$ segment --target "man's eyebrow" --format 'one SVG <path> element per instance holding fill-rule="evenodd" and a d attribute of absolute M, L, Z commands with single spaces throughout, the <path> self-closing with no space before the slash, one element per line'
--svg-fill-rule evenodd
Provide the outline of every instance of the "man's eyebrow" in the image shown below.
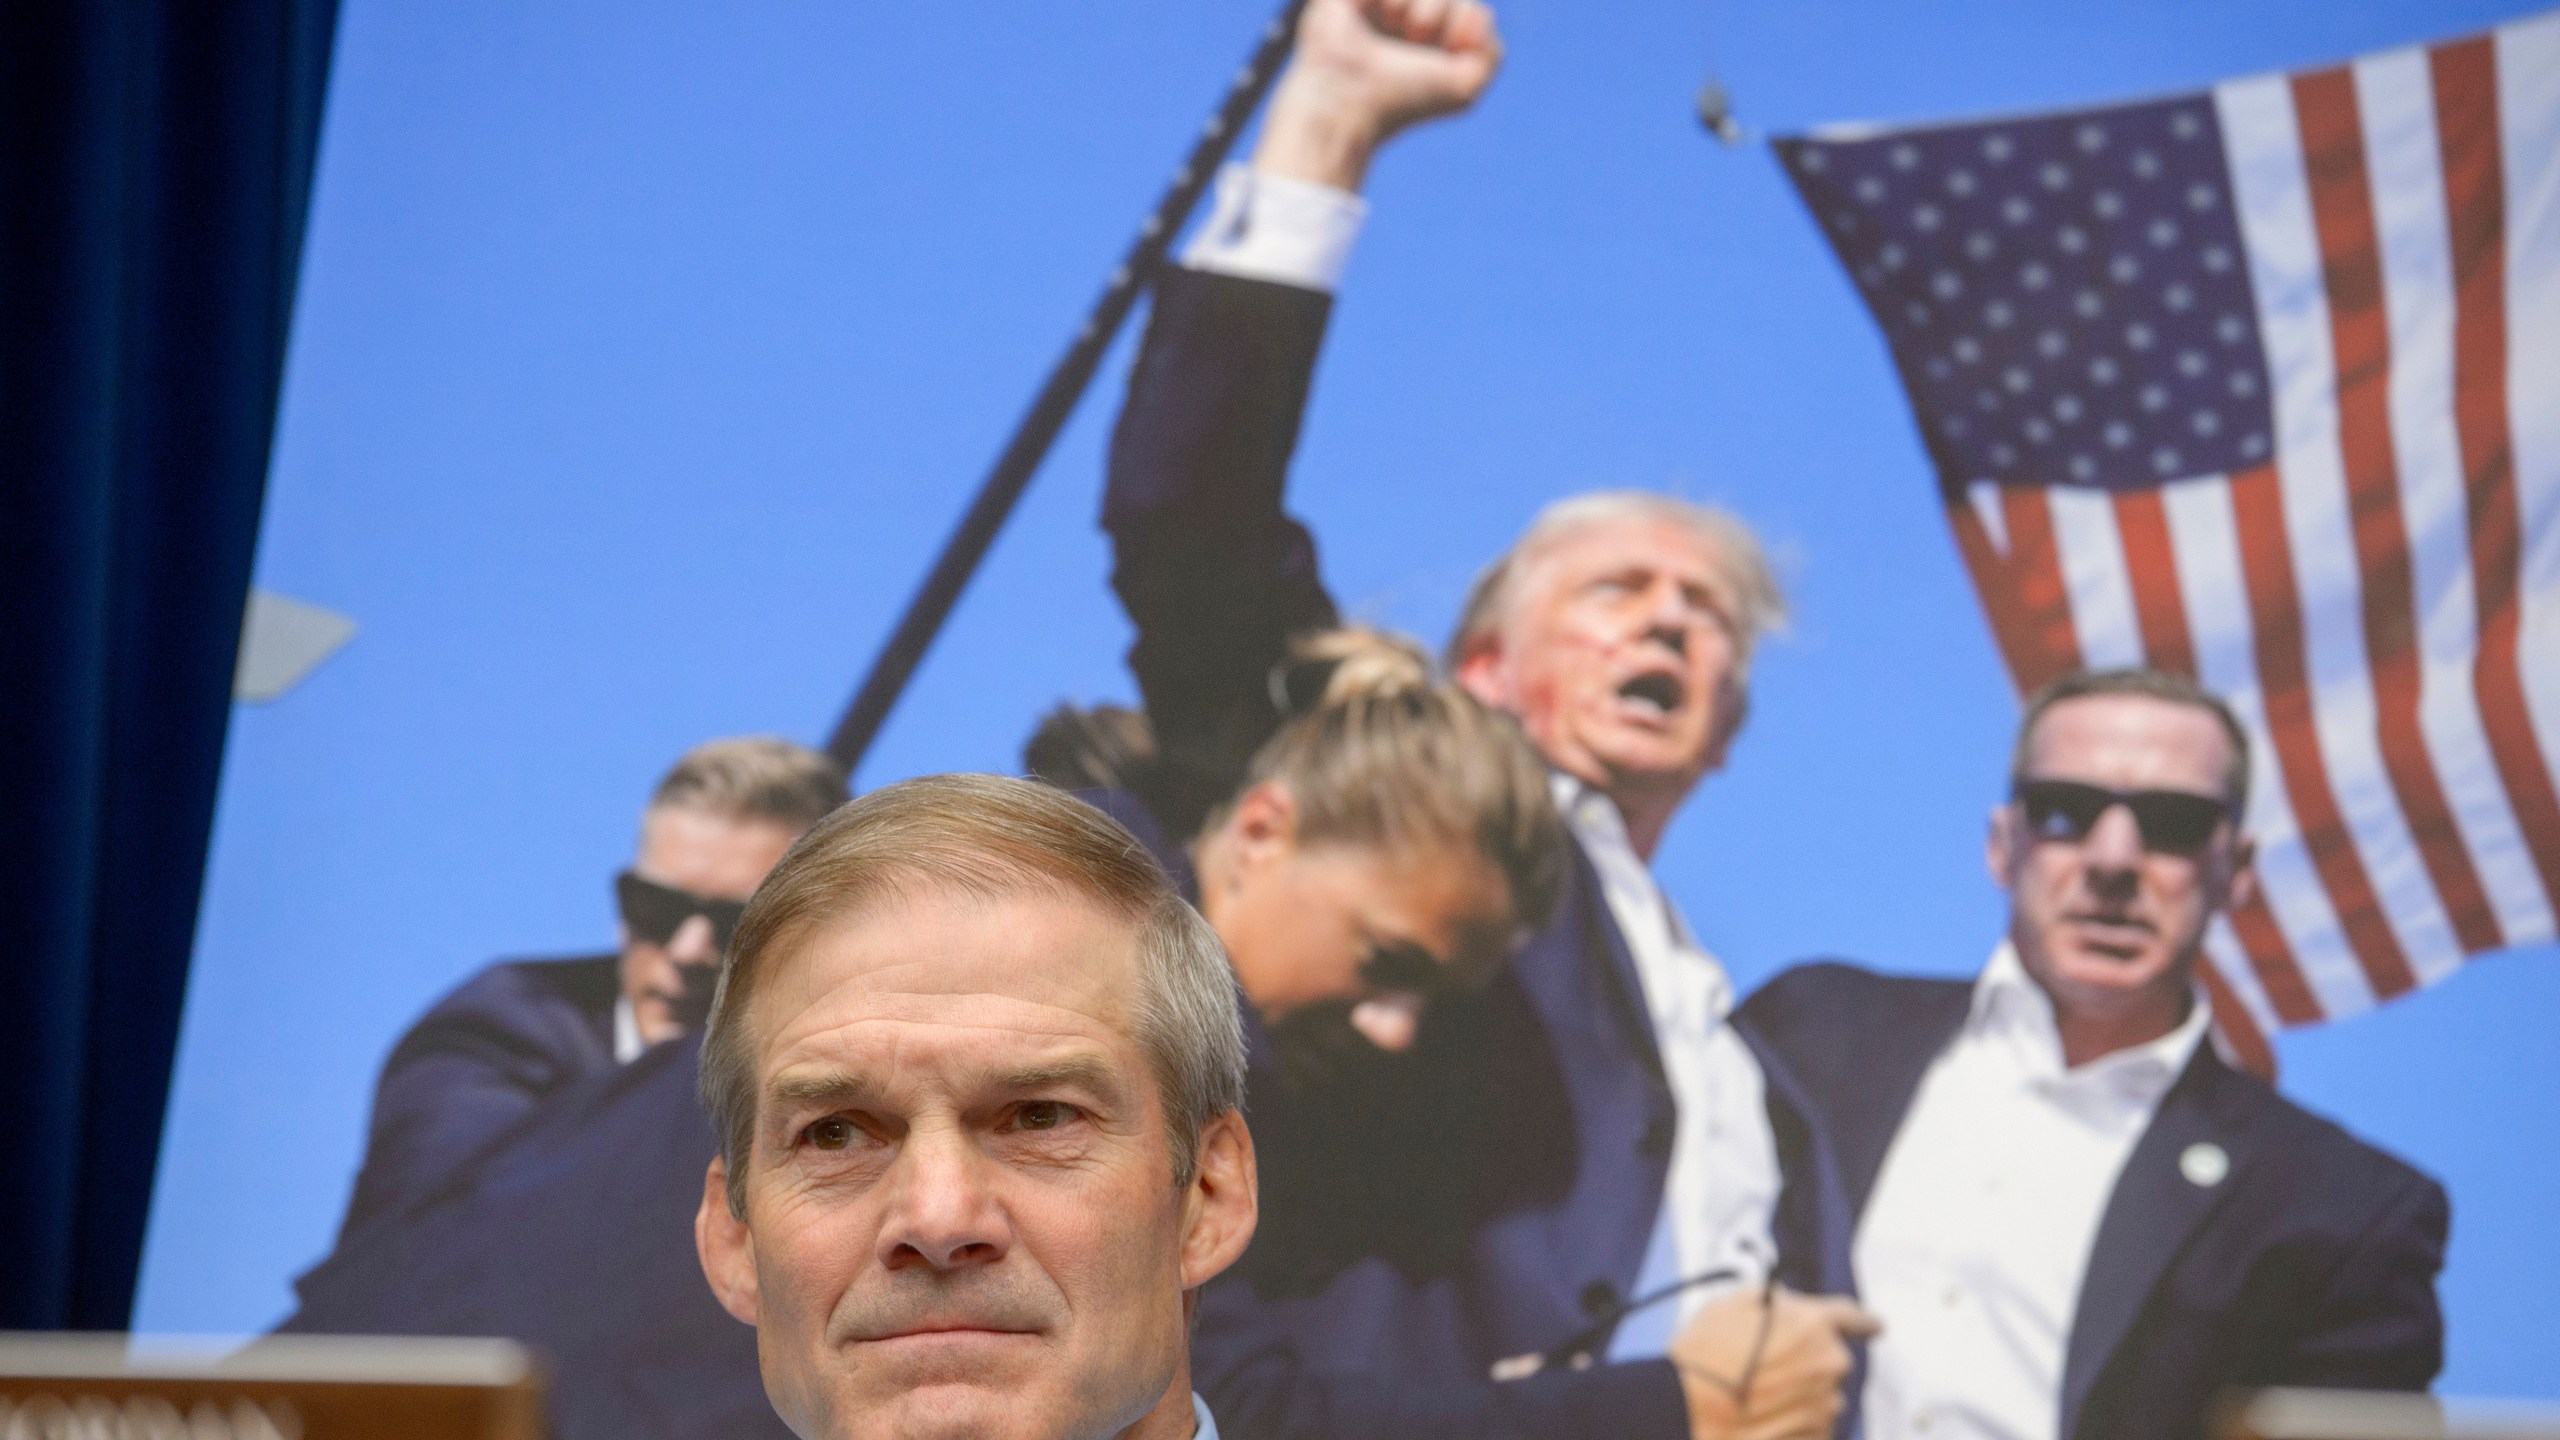
<path fill-rule="evenodd" d="M 778 1105 L 843 1104 L 859 1105 L 879 1099 L 879 1089 L 869 1078 L 852 1072 L 799 1070 L 787 1072 L 775 1078 L 768 1088 L 767 1098 Z"/>
<path fill-rule="evenodd" d="M 1061 1089 L 1082 1089 L 1113 1105 L 1125 1100 L 1125 1087 L 1114 1068 L 1098 1056 L 1072 1056 L 1060 1060 L 985 1072 L 979 1084 L 1011 1095 Z M 795 1070 L 777 1076 L 767 1088 L 767 1100 L 777 1108 L 808 1106 L 875 1106 L 886 1100 L 882 1089 L 867 1076 L 843 1070 Z"/>
<path fill-rule="evenodd" d="M 989 1077 L 993 1087 L 1008 1092 L 1018 1093 L 1079 1087 L 1106 1101 L 1118 1103 L 1124 1096 L 1124 1088 L 1115 1070 L 1099 1057 L 1077 1056 L 1056 1061 L 996 1072 Z"/>

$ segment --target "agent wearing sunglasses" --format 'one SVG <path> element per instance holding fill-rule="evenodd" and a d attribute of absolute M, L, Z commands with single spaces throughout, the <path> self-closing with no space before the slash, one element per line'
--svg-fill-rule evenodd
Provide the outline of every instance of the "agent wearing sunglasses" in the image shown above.
<path fill-rule="evenodd" d="M 708 1010 L 712 981 L 747 898 L 800 834 L 847 798 L 844 777 L 826 757 L 781 739 L 757 737 L 710 741 L 686 754 L 659 783 L 642 817 L 637 855 L 614 882 L 621 942 L 612 954 L 501 962 L 479 972 L 428 1011 L 395 1046 L 379 1081 L 364 1162 L 342 1228 L 342 1238 L 434 1187 L 570 1083 L 629 1062 L 651 1046 L 699 1027 Z"/>
<path fill-rule="evenodd" d="M 2253 896 L 2252 847 L 2240 828 L 2250 770 L 2245 734 L 2228 706 L 2189 682 L 2157 671 L 2117 671 L 2066 676 L 2031 700 L 2015 749 L 2010 800 L 1993 810 L 1986 858 L 2012 904 L 2008 934 L 1975 982 L 1889 977 L 1831 963 L 1799 968 L 1769 983 L 1742 1011 L 1793 1063 L 1825 1113 L 1857 1220 L 1854 1260 L 1861 1298 L 1886 1324 L 1870 1355 L 1863 1423 L 1871 1440 L 2201 1438 L 2212 1399 L 2226 1386 L 2307 1385 L 2423 1390 L 2440 1367 L 2441 1321 L 2433 1286 L 2447 1233 L 2447 1198 L 2433 1181 L 2288 1102 L 2216 1053 L 2196 970 L 2211 924 Z"/>

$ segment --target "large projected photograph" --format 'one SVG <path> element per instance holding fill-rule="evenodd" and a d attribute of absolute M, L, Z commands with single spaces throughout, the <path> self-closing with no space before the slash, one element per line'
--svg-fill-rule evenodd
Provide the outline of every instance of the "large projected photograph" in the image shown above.
<path fill-rule="evenodd" d="M 2227 6 L 1358 0 L 949 9 L 266 2 L 216 16 L 14 21 L 35 61 L 11 203 L 32 323 L 6 339 L 21 473 L 16 879 L 35 942 L 0 998 L 13 1173 L 0 1187 L 0 1328 L 132 1338 L 1 1337 L 0 1426 L 242 1424 L 603 1437 L 1651 1437 L 2074 1440 L 2560 1432 L 2560 1116 L 2560 573 L 2560 15 L 2525 0 Z"/>

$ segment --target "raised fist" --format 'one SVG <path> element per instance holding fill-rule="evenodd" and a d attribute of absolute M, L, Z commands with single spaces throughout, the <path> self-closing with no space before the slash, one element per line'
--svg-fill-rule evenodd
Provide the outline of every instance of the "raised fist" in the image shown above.
<path fill-rule="evenodd" d="M 1464 110 L 1483 92 L 1500 66 L 1502 50 L 1491 9 L 1479 0 L 1311 0 L 1300 19 L 1291 65 L 1278 90 L 1253 165 L 1260 170 L 1356 190 L 1377 146 L 1408 125 Z"/>

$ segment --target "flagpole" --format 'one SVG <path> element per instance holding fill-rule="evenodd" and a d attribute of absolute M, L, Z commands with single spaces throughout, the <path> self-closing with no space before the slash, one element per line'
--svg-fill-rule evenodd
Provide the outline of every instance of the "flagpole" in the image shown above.
<path fill-rule="evenodd" d="M 1236 136 L 1265 96 L 1289 52 L 1302 0 L 1287 0 L 1262 34 L 1253 54 L 1236 77 L 1060 359 L 1056 362 L 832 732 L 825 750 L 850 775 L 854 773 L 942 625 L 1083 394 L 1141 290 L 1151 281 L 1175 234 L 1205 192 Z"/>

